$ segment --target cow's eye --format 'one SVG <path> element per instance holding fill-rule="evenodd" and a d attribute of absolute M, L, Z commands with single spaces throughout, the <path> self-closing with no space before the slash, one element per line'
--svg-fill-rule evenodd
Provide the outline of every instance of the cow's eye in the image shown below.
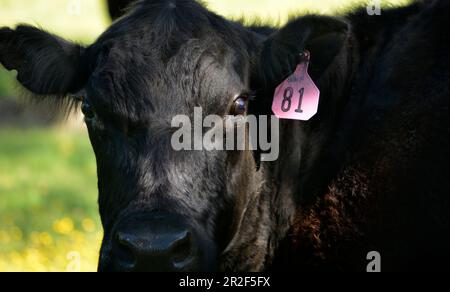
<path fill-rule="evenodd" d="M 81 109 L 82 112 L 85 117 L 85 119 L 90 120 L 94 118 L 95 117 L 95 113 L 88 99 L 83 99 Z"/>
<path fill-rule="evenodd" d="M 248 98 L 245 96 L 239 96 L 239 97 L 235 99 L 231 109 L 230 112 L 231 115 L 244 115 L 247 111 Z"/>

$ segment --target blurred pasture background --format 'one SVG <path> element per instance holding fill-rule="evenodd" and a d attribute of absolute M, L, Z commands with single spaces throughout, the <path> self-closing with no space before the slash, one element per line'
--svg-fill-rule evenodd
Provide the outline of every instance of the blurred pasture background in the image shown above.
<path fill-rule="evenodd" d="M 99 246 L 102 234 L 97 208 L 96 169 L 94 158 L 83 123 L 80 119 L 72 119 L 70 123 L 54 122 L 45 114 L 37 114 L 23 105 L 14 72 L 7 72 L 0 67 L 0 271 L 96 271 Z M 106 10 L 106 0 L 0 0 L 0 26 L 14 26 L 21 22 L 36 25 L 75 41 L 88 44 L 94 40 L 110 23 Z M 258 18 L 280 24 L 284 23 L 289 15 L 308 12 L 314 12 L 327 14 L 347 9 L 362 2 L 351 0 L 210 0 L 204 2 L 213 10 L 224 16 L 235 18 L 245 17 L 251 19 Z M 405 3 L 409 0 L 382 1 L 382 5 Z"/>

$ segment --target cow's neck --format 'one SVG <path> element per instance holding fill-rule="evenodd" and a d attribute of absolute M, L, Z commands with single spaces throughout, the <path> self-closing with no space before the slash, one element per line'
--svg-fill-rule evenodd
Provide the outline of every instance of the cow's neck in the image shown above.
<path fill-rule="evenodd" d="M 315 202 L 316 198 L 325 193 L 333 177 L 343 162 L 345 157 L 344 153 L 347 148 L 346 139 L 341 131 L 340 125 L 345 124 L 345 119 L 352 119 L 354 113 L 348 112 L 349 103 L 357 102 L 351 99 L 355 73 L 359 65 L 358 53 L 358 46 L 355 39 L 350 38 L 347 44 L 336 58 L 335 62 L 320 76 L 312 76 L 321 90 L 321 108 L 315 118 L 308 122 L 302 122 L 282 121 L 280 131 L 280 159 L 270 168 L 272 177 L 274 182 L 269 206 L 272 226 L 267 249 L 266 268 L 270 267 L 273 257 L 278 251 L 281 244 L 286 241 L 286 237 L 298 213 Z M 263 196 L 260 205 L 267 204 Z"/>

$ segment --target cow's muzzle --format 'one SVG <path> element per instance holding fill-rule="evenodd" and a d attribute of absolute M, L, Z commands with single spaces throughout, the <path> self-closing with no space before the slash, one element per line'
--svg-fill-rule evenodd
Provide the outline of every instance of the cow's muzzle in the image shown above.
<path fill-rule="evenodd" d="M 131 216 L 119 223 L 112 237 L 110 261 L 108 270 L 130 272 L 134 272 L 171 271 L 175 272 L 196 271 L 204 271 L 210 269 L 209 265 L 204 263 L 209 261 L 208 260 L 201 243 L 197 232 L 187 224 L 178 216 L 169 213 L 155 212 Z"/>

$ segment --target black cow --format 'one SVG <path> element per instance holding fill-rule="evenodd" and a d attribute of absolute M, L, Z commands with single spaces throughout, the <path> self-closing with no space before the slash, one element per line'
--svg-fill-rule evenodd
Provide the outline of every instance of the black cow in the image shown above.
<path fill-rule="evenodd" d="M 381 253 L 383 270 L 426 269 L 444 268 L 450 257 L 450 194 L 446 186 L 450 176 L 450 4 L 447 0 L 419 1 L 403 8 L 383 10 L 381 16 L 369 16 L 364 8 L 341 18 L 309 15 L 294 19 L 280 29 L 261 25 L 249 26 L 224 19 L 191 0 L 147 0 L 137 2 L 127 15 L 119 19 L 92 45 L 85 48 L 30 26 L 0 29 L 0 60 L 7 70 L 18 70 L 18 80 L 39 99 L 49 99 L 63 105 L 80 102 L 97 160 L 100 213 L 105 232 L 99 266 L 100 271 L 168 270 L 173 271 L 214 270 L 251 271 L 274 270 L 365 270 L 369 251 Z M 311 53 L 310 75 L 321 91 L 318 114 L 308 121 L 280 120 L 280 158 L 273 162 L 261 161 L 262 151 L 174 151 L 170 143 L 172 133 L 171 118 L 178 114 L 192 115 L 194 106 L 202 106 L 204 114 L 243 114 L 270 115 L 275 88 L 304 60 L 306 50 Z"/>

